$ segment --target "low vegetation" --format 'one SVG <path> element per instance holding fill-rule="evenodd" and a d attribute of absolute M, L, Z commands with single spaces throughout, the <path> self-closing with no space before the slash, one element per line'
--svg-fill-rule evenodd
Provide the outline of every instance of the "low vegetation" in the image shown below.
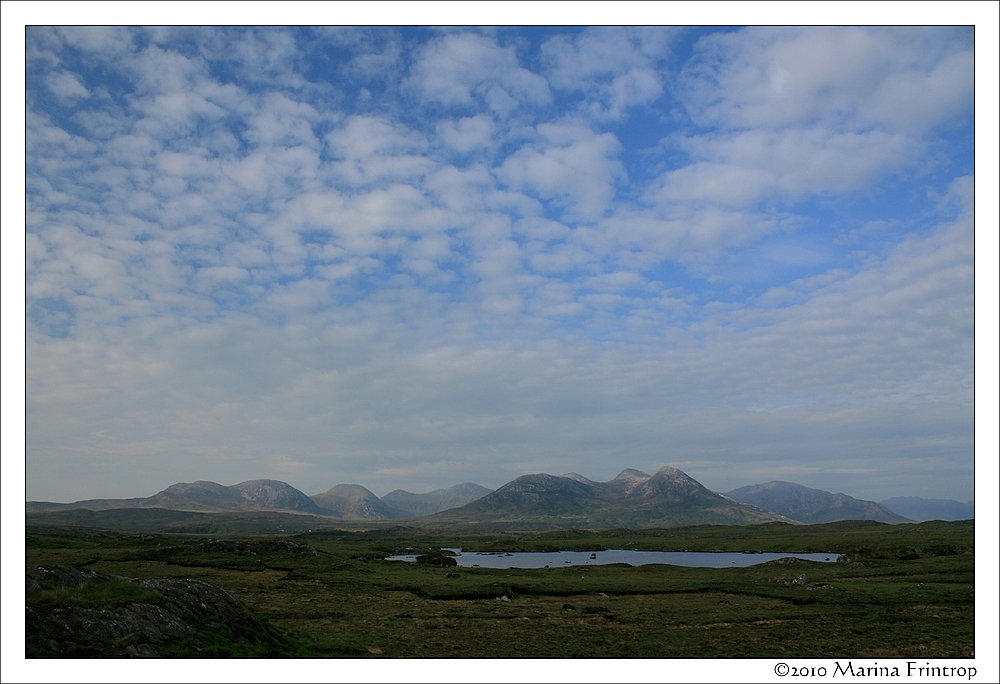
<path fill-rule="evenodd" d="M 28 592 L 28 610 L 49 612 L 60 606 L 91 610 L 127 610 L 132 604 L 166 605 L 156 582 L 199 580 L 224 590 L 249 610 L 271 637 L 244 637 L 220 625 L 196 624 L 195 634 L 154 643 L 157 656 L 530 657 L 972 657 L 974 636 L 974 522 L 893 525 L 859 521 L 815 525 L 705 526 L 656 530 L 561 531 L 507 534 L 398 528 L 355 532 L 326 530 L 292 536 L 131 534 L 85 530 L 28 530 L 27 565 L 98 573 L 111 579 L 92 589 L 40 583 Z M 528 570 L 455 567 L 442 546 L 487 551 L 599 550 L 609 548 L 660 550 L 829 552 L 845 554 L 842 562 L 775 561 L 745 568 L 706 569 L 671 566 L 588 565 Z M 420 563 L 389 562 L 382 559 L 396 553 L 423 557 Z M 32 655 L 57 655 L 36 639 Z M 98 644 L 74 655 L 99 655 Z"/>

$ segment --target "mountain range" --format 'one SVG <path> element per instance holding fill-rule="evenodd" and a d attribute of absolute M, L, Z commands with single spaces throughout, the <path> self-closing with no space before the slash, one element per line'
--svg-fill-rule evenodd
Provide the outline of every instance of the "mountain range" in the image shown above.
<path fill-rule="evenodd" d="M 773 481 L 766 483 L 742 487 L 726 493 L 734 500 L 776 512 L 800 522 L 810 524 L 832 522 L 838 520 L 851 519 L 870 520 L 889 523 L 910 522 L 877 502 L 859 500 L 842 493 L 835 494 L 789 482 Z"/>
<path fill-rule="evenodd" d="M 774 521 L 816 523 L 847 519 L 862 519 L 893 523 L 915 520 L 972 518 L 972 503 L 911 498 L 889 499 L 881 504 L 786 482 L 773 482 L 742 487 L 725 494 L 712 492 L 682 471 L 667 466 L 652 475 L 633 469 L 625 469 L 609 482 L 596 482 L 573 472 L 560 476 L 541 473 L 520 476 L 494 491 L 471 482 L 422 494 L 396 490 L 380 498 L 360 484 L 339 484 L 322 493 L 309 496 L 286 483 L 275 480 L 253 480 L 229 486 L 206 481 L 175 484 L 148 498 L 96 499 L 70 503 L 26 502 L 27 514 L 72 510 L 157 509 L 205 513 L 222 512 L 273 512 L 306 514 L 348 521 L 419 519 L 419 524 L 431 526 L 459 525 L 516 529 L 569 527 L 590 528 L 633 527 L 665 527 L 702 524 L 751 524 Z"/>
<path fill-rule="evenodd" d="M 950 521 L 974 519 L 974 500 L 963 502 L 953 500 L 933 499 L 925 499 L 918 497 L 895 497 L 879 502 L 884 506 L 896 513 L 918 522 L 933 520 L 939 520 Z"/>
<path fill-rule="evenodd" d="M 437 513 L 424 519 L 428 525 L 454 525 L 517 528 L 560 528 L 669 527 L 702 524 L 750 524 L 779 521 L 795 522 L 781 515 L 739 502 L 711 491 L 679 470 L 666 466 L 653 475 L 630 469 L 625 470 L 609 482 L 598 483 L 572 473 L 562 476 L 539 474 L 521 476 L 493 492 L 464 506 Z"/>
<path fill-rule="evenodd" d="M 463 506 L 487 495 L 494 491 L 474 483 L 464 483 L 445 489 L 439 489 L 423 494 L 415 494 L 399 489 L 393 491 L 385 495 L 381 500 L 394 510 L 405 515 L 402 517 L 420 517 Z"/>
<path fill-rule="evenodd" d="M 346 520 L 379 520 L 416 517 L 463 505 L 492 491 L 473 483 L 466 483 L 424 494 L 414 494 L 398 489 L 381 499 L 360 484 L 340 484 L 323 493 L 309 496 L 288 484 L 277 480 L 252 480 L 229 486 L 207 481 L 175 484 L 150 497 L 122 499 L 93 499 L 71 503 L 27 502 L 26 511 L 30 513 L 79 509 L 96 511 L 129 508 L 157 508 L 189 512 L 276 511 L 326 516 Z"/>

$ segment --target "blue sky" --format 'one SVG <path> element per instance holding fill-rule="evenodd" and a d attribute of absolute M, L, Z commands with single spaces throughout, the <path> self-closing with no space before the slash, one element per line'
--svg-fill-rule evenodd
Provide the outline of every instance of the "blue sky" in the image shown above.
<path fill-rule="evenodd" d="M 718 492 L 777 478 L 874 500 L 905 495 L 967 500 L 973 497 L 974 435 L 974 34 L 972 28 L 184 28 L 28 28 L 26 32 L 26 494 L 29 499 L 62 500 L 150 495 L 176 481 L 280 478 L 312 495 L 343 481 L 361 483 L 381 495 L 398 487 L 419 492 L 471 480 L 493 488 L 525 472 L 578 473 L 603 481 L 624 468 L 679 467 Z"/>

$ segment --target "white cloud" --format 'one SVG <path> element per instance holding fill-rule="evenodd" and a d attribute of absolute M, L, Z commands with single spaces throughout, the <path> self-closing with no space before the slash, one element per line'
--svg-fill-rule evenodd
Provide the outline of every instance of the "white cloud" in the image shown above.
<path fill-rule="evenodd" d="M 591 477 L 609 477 L 622 467 L 673 463 L 721 489 L 745 483 L 746 472 L 782 473 L 795 466 L 802 478 L 820 478 L 823 461 L 840 470 L 866 465 L 865 483 L 838 475 L 853 495 L 872 498 L 919 457 L 923 469 L 954 467 L 952 455 L 972 449 L 963 426 L 971 422 L 972 218 L 970 208 L 926 237 L 913 237 L 871 268 L 804 283 L 799 304 L 788 308 L 719 312 L 687 331 L 674 329 L 671 345 L 635 340 L 629 346 L 600 348 L 583 340 L 522 336 L 516 344 L 465 337 L 469 310 L 459 303 L 446 306 L 418 290 L 384 292 L 365 304 L 333 310 L 327 323 L 296 313 L 325 301 L 326 285 L 311 280 L 274 294 L 272 302 L 290 317 L 290 324 L 276 329 L 257 319 L 239 316 L 200 326 L 161 318 L 156 334 L 140 334 L 137 321 L 116 336 L 29 342 L 29 434 L 39 454 L 29 464 L 29 473 L 45 472 L 52 452 L 78 480 L 100 491 L 105 470 L 77 468 L 98 448 L 115 462 L 150 463 L 132 481 L 130 493 L 150 493 L 176 480 L 208 477 L 226 482 L 244 479 L 248 468 L 260 476 L 286 477 L 296 486 L 318 491 L 350 478 L 377 488 L 380 468 L 390 489 L 393 468 L 422 463 L 413 483 L 446 484 L 434 478 L 474 479 L 495 486 L 526 470 L 583 470 Z M 578 316 L 589 307 L 616 307 L 629 302 L 612 292 L 578 298 L 568 282 L 535 283 L 534 298 L 525 301 L 518 245 L 502 237 L 483 250 L 478 270 L 492 285 L 473 300 L 481 307 L 480 322 L 498 321 L 523 305 L 546 317 Z M 639 282 L 629 273 L 611 273 L 588 282 L 617 292 Z M 288 458 L 306 465 L 292 474 L 272 460 L 277 443 Z M 956 197 L 968 201 L 967 180 L 956 184 Z M 50 449 L 65 442 L 74 444 L 69 462 L 64 451 Z M 892 438 L 875 437 L 886 423 L 894 426 Z M 662 306 L 685 307 L 669 296 Z M 442 452 L 451 465 L 441 473 Z M 45 430 L 34 421 L 46 415 Z"/>
<path fill-rule="evenodd" d="M 651 31 L 640 28 L 604 27 L 587 29 L 575 36 L 557 35 L 547 40 L 542 46 L 540 52 L 543 60 L 547 65 L 547 73 L 554 86 L 564 89 L 584 89 L 592 86 L 592 82 L 599 77 L 613 77 L 628 73 L 633 69 L 649 67 L 658 59 L 669 55 L 669 44 L 673 38 L 673 31 Z"/>
<path fill-rule="evenodd" d="M 626 73 L 616 76 L 612 82 L 602 89 L 602 97 L 606 102 L 605 108 L 592 107 L 596 114 L 614 119 L 621 117 L 626 108 L 634 105 L 651 103 L 662 94 L 663 90 L 658 74 L 652 69 L 642 69 L 636 68 Z"/>
<path fill-rule="evenodd" d="M 438 134 L 446 144 L 460 152 L 467 153 L 474 149 L 486 147 L 491 144 L 495 131 L 495 126 L 491 119 L 483 114 L 478 116 L 461 118 L 456 121 L 442 121 L 437 125 Z"/>
<path fill-rule="evenodd" d="M 48 87 L 57 97 L 72 101 L 88 97 L 90 93 L 78 75 L 68 72 L 59 72 L 51 74 L 47 81 Z"/>
<path fill-rule="evenodd" d="M 967 31 L 946 29 L 820 28 L 794 29 L 755 28 L 707 35 L 696 45 L 695 56 L 682 73 L 680 92 L 695 123 L 716 129 L 691 135 L 677 135 L 666 141 L 689 158 L 657 176 L 641 196 L 655 218 L 663 221 L 656 230 L 662 245 L 674 237 L 676 248 L 723 249 L 748 242 L 795 222 L 794 217 L 779 214 L 818 197 L 826 201 L 855 192 L 874 192 L 879 184 L 897 181 L 901 172 L 911 173 L 931 146 L 928 136 L 934 128 L 972 110 L 971 47 Z M 619 225 L 633 225 L 649 220 L 623 216 Z"/>
<path fill-rule="evenodd" d="M 797 30 L 781 28 L 752 28 L 725 34 L 713 34 L 701 40 L 698 49 L 700 60 L 689 73 L 685 93 L 692 116 L 700 122 L 742 127 L 827 126 L 835 130 L 862 130 L 876 124 L 894 130 L 907 129 L 917 124 L 924 130 L 972 108 L 971 33 L 960 29 L 832 27 L 816 27 Z"/>
<path fill-rule="evenodd" d="M 229 60 L 236 66 L 243 78 L 253 82 L 266 82 L 287 87 L 302 87 L 307 83 L 296 71 L 294 66 L 300 54 L 296 39 L 289 31 L 276 27 L 266 27 L 243 31 L 236 40 L 226 40 L 211 56 Z"/>
<path fill-rule="evenodd" d="M 630 106 L 651 103 L 663 93 L 662 77 L 658 67 L 663 58 L 669 55 L 669 44 L 672 39 L 672 32 L 616 27 L 590 28 L 575 36 L 557 35 L 546 41 L 540 51 L 542 59 L 548 67 L 546 71 L 554 87 L 564 90 L 584 92 L 587 98 L 582 110 L 599 119 L 619 119 Z"/>
<path fill-rule="evenodd" d="M 320 145 L 312 126 L 323 118 L 313 106 L 293 99 L 283 94 L 273 93 L 264 97 L 257 111 L 247 116 L 248 129 L 244 135 L 250 142 L 265 146 L 276 145 L 287 147 L 302 145 L 314 149 L 319 149 Z"/>
<path fill-rule="evenodd" d="M 601 292 L 618 292 L 630 289 L 634 289 L 642 287 L 645 283 L 645 279 L 637 273 L 625 271 L 619 271 L 588 278 L 585 282 L 585 287 Z"/>
<path fill-rule="evenodd" d="M 600 217 L 608 208 L 615 193 L 615 184 L 626 177 L 622 164 L 616 158 L 622 147 L 612 133 L 596 134 L 589 128 L 568 121 L 551 124 L 540 124 L 537 128 L 539 139 L 535 145 L 527 146 L 507 158 L 496 172 L 498 177 L 513 188 L 526 190 L 564 206 L 566 215 L 577 220 L 592 220 Z"/>
<path fill-rule="evenodd" d="M 836 194 L 867 187 L 887 171 L 900 169 L 920 152 L 918 143 L 901 135 L 875 131 L 864 133 L 834 133 L 821 129 L 779 131 L 752 131 L 701 137 L 686 141 L 694 163 L 664 174 L 658 181 L 659 187 L 646 196 L 653 202 L 697 202 L 714 206 L 743 207 L 752 206 L 763 199 L 780 199 L 792 201 L 815 194 Z"/>
<path fill-rule="evenodd" d="M 112 58 L 124 52 L 131 51 L 133 43 L 131 32 L 127 28 L 108 26 L 77 26 L 75 27 L 59 27 L 55 29 L 61 40 L 73 47 L 89 53 L 96 54 L 106 59 Z"/>
<path fill-rule="evenodd" d="M 921 401 L 934 397 L 934 401 L 971 401 L 972 372 L 973 274 L 973 210 L 970 177 L 955 181 L 952 196 L 962 209 L 956 218 L 937 227 L 931 234 L 922 237 L 912 236 L 895 248 L 886 259 L 854 274 L 838 273 L 832 280 L 812 279 L 799 287 L 813 287 L 804 302 L 783 309 L 754 311 L 743 323 L 753 326 L 747 338 L 756 342 L 744 347 L 749 355 L 757 343 L 764 349 L 783 340 L 796 351 L 765 362 L 778 380 L 771 391 L 796 395 L 807 387 L 814 393 L 820 393 L 819 377 L 825 378 L 824 394 L 846 393 L 874 401 Z M 932 357 L 937 359 L 931 380 L 924 362 Z M 792 367 L 778 370 L 791 359 L 798 360 Z"/>
<path fill-rule="evenodd" d="M 865 120 L 907 130 L 923 131 L 961 115 L 971 113 L 971 106 L 974 99 L 974 54 L 971 48 L 944 56 L 930 68 L 894 72 L 886 78 L 863 106 L 861 114 Z"/>
<path fill-rule="evenodd" d="M 371 117 L 356 116 L 348 119 L 344 126 L 328 134 L 327 139 L 331 154 L 339 160 L 334 166 L 339 176 L 347 183 L 354 186 L 411 178 L 421 175 L 430 170 L 432 163 L 421 153 L 428 145 L 422 135 L 394 126 L 387 122 Z"/>
<path fill-rule="evenodd" d="M 411 81 L 428 101 L 441 103 L 445 105 L 471 106 L 481 99 L 494 111 L 505 115 L 523 104 L 547 104 L 551 99 L 546 80 L 520 66 L 514 48 L 500 46 L 491 38 L 477 34 L 465 33 L 445 36 L 426 45 L 411 71 Z"/>

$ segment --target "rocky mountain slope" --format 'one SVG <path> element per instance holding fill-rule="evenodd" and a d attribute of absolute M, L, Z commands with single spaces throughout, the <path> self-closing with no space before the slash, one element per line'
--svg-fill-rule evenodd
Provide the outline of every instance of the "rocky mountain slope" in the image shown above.
<path fill-rule="evenodd" d="M 808 524 L 832 522 L 839 520 L 871 520 L 888 523 L 910 522 L 907 518 L 898 515 L 879 503 L 857 499 L 841 493 L 835 494 L 823 490 L 813 489 L 792 482 L 774 481 L 768 483 L 746 486 L 730 491 L 725 495 L 740 502 L 778 513 L 794 520 Z"/>
<path fill-rule="evenodd" d="M 592 528 L 633 527 L 667 527 L 700 524 L 747 524 L 788 520 L 780 515 L 743 504 L 710 491 L 681 471 L 665 466 L 652 476 L 628 468 L 610 482 L 598 483 L 579 477 L 538 474 L 521 476 L 486 496 L 462 507 L 436 514 L 425 519 L 428 524 L 454 524 L 506 528 L 573 527 Z"/>

